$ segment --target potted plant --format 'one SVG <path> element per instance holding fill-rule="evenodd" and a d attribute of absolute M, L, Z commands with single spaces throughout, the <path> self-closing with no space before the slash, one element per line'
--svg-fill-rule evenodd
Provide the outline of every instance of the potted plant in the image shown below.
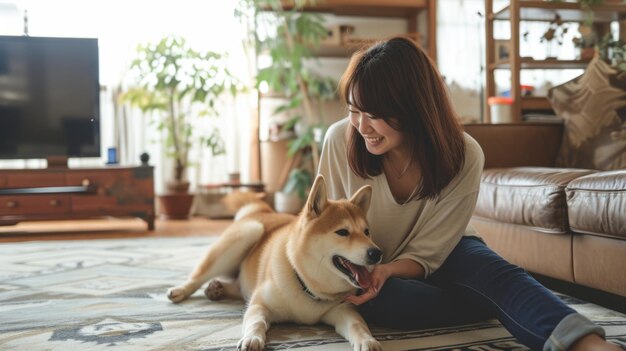
<path fill-rule="evenodd" d="M 171 178 L 166 185 L 167 192 L 159 196 L 162 213 L 169 218 L 187 218 L 193 197 L 188 193 L 189 183 L 186 177 L 186 171 L 190 164 L 190 150 L 195 147 L 206 147 L 213 156 L 225 153 L 223 140 L 218 129 L 214 128 L 206 135 L 198 134 L 197 127 L 200 118 L 219 115 L 215 109 L 217 100 L 222 94 L 229 92 L 233 94 L 237 92 L 238 82 L 227 69 L 222 55 L 211 51 L 199 52 L 189 47 L 184 38 L 176 36 L 166 36 L 156 43 L 140 44 L 137 48 L 137 58 L 131 63 L 132 85 L 121 97 L 122 101 L 126 101 L 154 117 L 154 124 L 162 133 L 166 154 L 174 163 Z"/>
<path fill-rule="evenodd" d="M 601 59 L 610 64 L 616 68 L 620 71 L 626 71 L 626 43 L 619 39 L 613 39 L 612 33 L 608 33 L 599 42 L 597 46 L 600 59 Z"/>
<path fill-rule="evenodd" d="M 257 88 L 264 83 L 270 91 L 283 97 L 285 102 L 273 111 L 273 115 L 284 114 L 290 117 L 289 121 L 280 127 L 285 130 L 296 129 L 296 137 L 290 141 L 287 152 L 292 161 L 287 167 L 291 168 L 287 179 L 281 182 L 281 189 L 274 198 L 276 207 L 281 210 L 282 206 L 276 203 L 284 201 L 292 205 L 283 211 L 290 212 L 297 211 L 303 204 L 313 180 L 313 174 L 317 168 L 320 146 L 325 128 L 322 122 L 322 111 L 314 109 L 323 101 L 336 98 L 336 83 L 333 79 L 316 75 L 304 61 L 308 60 L 313 64 L 317 61 L 313 51 L 320 46 L 320 41 L 328 36 L 328 32 L 324 25 L 324 20 L 319 14 L 303 12 L 303 7 L 311 3 L 305 0 L 293 2 L 291 7 L 285 8 L 280 0 L 243 0 L 244 9 L 238 11 L 239 15 L 254 17 L 255 29 L 250 33 L 257 55 L 266 54 L 271 58 L 271 64 L 258 70 L 256 77 Z M 259 31 L 267 34 L 262 38 L 258 35 Z"/>
<path fill-rule="evenodd" d="M 572 40 L 575 46 L 580 50 L 579 57 L 582 60 L 591 60 L 595 53 L 595 47 L 597 43 L 597 37 L 593 30 L 591 26 L 584 24 L 580 24 L 578 30 L 580 36 L 575 36 Z"/>

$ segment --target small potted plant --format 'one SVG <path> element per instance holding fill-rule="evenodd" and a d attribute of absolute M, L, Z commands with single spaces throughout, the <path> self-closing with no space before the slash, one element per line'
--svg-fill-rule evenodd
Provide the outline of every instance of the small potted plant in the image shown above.
<path fill-rule="evenodd" d="M 593 30 L 589 25 L 581 24 L 578 29 L 579 36 L 574 36 L 572 40 L 574 44 L 580 51 L 579 55 L 579 59 L 588 61 L 592 59 L 595 53 L 595 47 L 597 43 L 597 37 Z"/>
<path fill-rule="evenodd" d="M 227 70 L 223 55 L 213 52 L 199 52 L 189 47 L 183 37 L 168 36 L 155 43 L 140 44 L 137 49 L 137 58 L 131 63 L 132 85 L 121 97 L 122 101 L 126 101 L 154 117 L 155 125 L 162 134 L 167 156 L 172 158 L 174 165 L 171 178 L 166 185 L 167 193 L 159 195 L 162 215 L 167 218 L 187 218 L 193 197 L 189 192 L 189 183 L 186 176 L 186 171 L 190 164 L 190 150 L 195 147 L 206 147 L 213 156 L 225 153 L 223 140 L 218 129 L 214 127 L 208 134 L 199 134 L 197 126 L 200 118 L 219 115 L 215 109 L 217 99 L 223 94 L 229 92 L 233 94 L 237 93 L 239 81 Z"/>
<path fill-rule="evenodd" d="M 616 68 L 621 71 L 626 71 L 626 43 L 619 39 L 615 40 L 610 32 L 604 37 L 601 39 L 597 45 L 600 59 L 601 59 L 608 63 Z"/>

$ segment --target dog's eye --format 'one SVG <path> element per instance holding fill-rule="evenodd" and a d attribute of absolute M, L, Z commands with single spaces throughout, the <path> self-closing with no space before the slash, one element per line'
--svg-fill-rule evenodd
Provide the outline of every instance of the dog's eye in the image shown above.
<path fill-rule="evenodd" d="M 368 236 L 370 235 L 369 229 L 366 228 L 364 231 L 365 235 Z"/>
<path fill-rule="evenodd" d="M 337 235 L 344 236 L 349 236 L 350 233 L 349 232 L 347 229 L 341 229 L 335 232 Z"/>

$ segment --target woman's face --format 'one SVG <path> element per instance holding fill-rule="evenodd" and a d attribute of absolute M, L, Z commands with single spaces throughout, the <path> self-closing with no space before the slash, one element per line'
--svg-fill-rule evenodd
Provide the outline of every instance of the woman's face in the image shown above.
<path fill-rule="evenodd" d="M 348 107 L 351 123 L 358 131 L 364 139 L 367 150 L 374 155 L 382 155 L 403 145 L 404 141 L 404 135 L 399 131 L 391 127 L 384 119 L 375 117 L 365 112 L 359 110 L 352 105 L 348 105 Z"/>

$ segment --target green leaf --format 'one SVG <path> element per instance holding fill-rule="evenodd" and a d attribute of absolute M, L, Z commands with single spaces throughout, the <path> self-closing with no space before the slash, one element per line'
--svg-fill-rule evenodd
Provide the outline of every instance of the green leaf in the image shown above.
<path fill-rule="evenodd" d="M 311 187 L 313 178 L 310 172 L 304 169 L 297 168 L 291 171 L 288 177 L 288 179 L 283 189 L 284 192 L 289 193 L 297 193 L 301 199 L 305 199 L 307 195 L 307 190 Z"/>

